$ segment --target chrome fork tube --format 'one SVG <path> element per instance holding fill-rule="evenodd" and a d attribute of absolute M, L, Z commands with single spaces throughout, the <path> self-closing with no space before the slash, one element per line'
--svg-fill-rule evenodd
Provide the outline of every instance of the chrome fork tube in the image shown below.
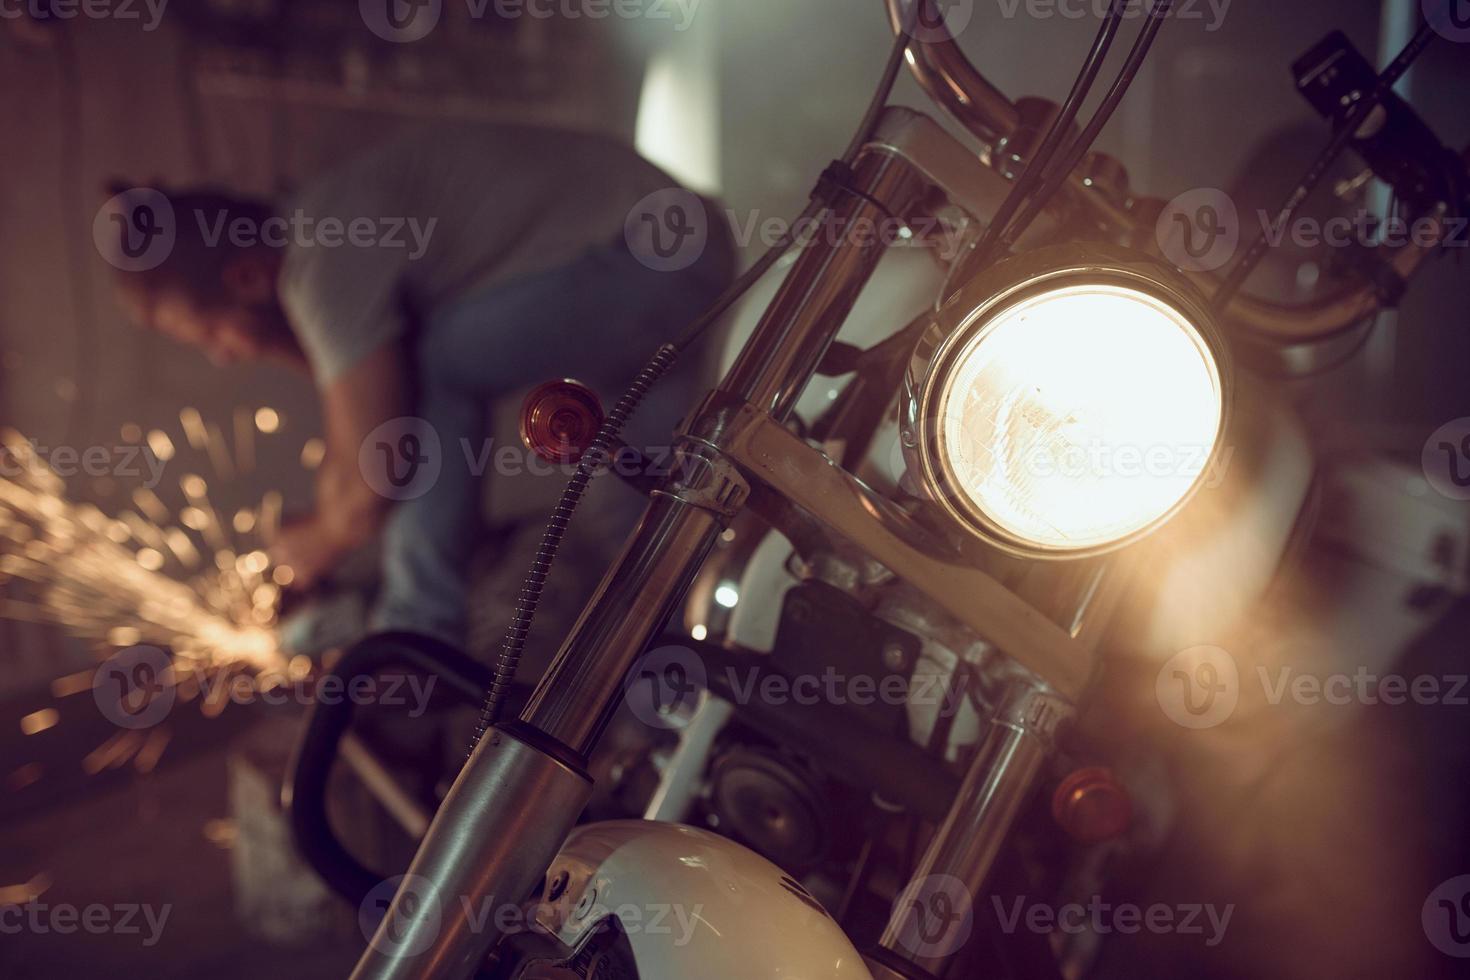
<path fill-rule="evenodd" d="M 744 478 L 720 450 L 721 423 L 711 411 L 697 416 L 685 431 L 678 469 L 668 488 L 655 494 L 640 526 L 568 638 L 524 712 L 522 721 L 580 753 L 589 751 L 615 707 L 624 677 L 680 600 L 714 544 L 749 493 Z M 907 214 L 923 191 L 923 182 L 908 164 L 884 151 L 868 150 L 855 165 L 856 191 L 843 197 L 813 241 L 805 247 L 720 389 L 784 420 L 790 412 L 885 251 L 879 235 L 862 233 L 896 214 Z"/>
<path fill-rule="evenodd" d="M 885 248 L 875 229 L 911 213 L 928 187 L 913 168 L 900 156 L 870 148 L 854 165 L 857 195 L 848 195 L 836 208 L 786 279 L 755 332 L 719 388 L 784 422 L 874 271 Z"/>
<path fill-rule="evenodd" d="M 656 492 L 630 542 L 584 612 L 522 713 L 522 721 L 584 757 L 589 754 L 617 705 L 625 677 L 652 637 L 660 630 L 728 522 L 744 501 L 749 488 L 731 466 L 695 450 L 680 448 L 680 462 L 687 471 L 696 459 L 710 484 L 700 488 L 687 476 L 669 489 Z"/>
<path fill-rule="evenodd" d="M 745 502 L 749 485 L 719 448 L 719 412 L 698 414 L 682 435 L 675 475 L 654 494 L 636 530 L 565 641 L 517 723 L 488 734 L 460 774 L 420 848 L 409 874 L 428 880 L 441 921 L 427 922 L 410 877 L 396 895 L 383 926 L 414 941 L 388 943 L 391 955 L 370 948 L 354 973 L 354 980 L 406 980 L 410 977 L 467 976 L 499 937 L 493 915 L 465 921 L 491 895 L 498 901 L 524 901 L 554 858 L 588 797 L 577 785 L 585 760 L 618 704 L 625 676 L 670 615 L 728 522 Z M 907 215 L 928 188 L 919 173 L 889 151 L 869 146 L 855 162 L 853 186 L 832 207 L 826 229 L 806 245 L 721 389 L 781 418 L 788 415 L 881 258 L 886 242 L 875 230 L 894 215 Z M 486 748 L 508 744 L 496 735 L 513 738 L 516 758 Z M 539 766 L 519 756 L 526 750 L 543 757 Z"/>
<path fill-rule="evenodd" d="M 872 960 L 893 976 L 942 976 L 946 964 L 962 947 L 974 925 L 976 907 L 995 860 L 1044 770 L 1058 729 L 1073 715 L 1071 705 L 1030 678 L 1014 681 L 954 800 L 950 810 L 898 901 Z"/>

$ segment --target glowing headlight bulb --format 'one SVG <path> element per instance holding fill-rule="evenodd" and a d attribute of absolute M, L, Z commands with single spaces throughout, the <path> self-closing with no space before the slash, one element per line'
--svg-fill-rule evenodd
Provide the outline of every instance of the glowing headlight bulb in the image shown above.
<path fill-rule="evenodd" d="M 923 389 L 923 464 L 929 488 L 951 511 L 1013 550 L 1060 557 L 1106 549 L 1147 531 L 1169 516 L 1200 483 L 1217 450 L 1223 427 L 1226 399 L 1221 367 L 1204 331 L 1165 291 L 1131 285 L 1127 276 L 1079 274 L 1040 278 L 992 296 L 942 344 Z"/>

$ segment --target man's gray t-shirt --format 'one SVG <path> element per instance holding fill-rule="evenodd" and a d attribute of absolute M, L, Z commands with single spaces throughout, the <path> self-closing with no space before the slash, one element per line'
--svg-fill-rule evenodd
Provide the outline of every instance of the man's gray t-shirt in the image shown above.
<path fill-rule="evenodd" d="M 301 222 L 287 249 L 279 282 L 280 299 L 320 385 L 333 381 L 378 347 L 403 337 L 412 318 L 428 318 L 445 303 L 487 286 L 565 265 L 592 246 L 619 240 L 630 209 L 647 195 L 674 185 L 674 181 L 625 145 L 607 136 L 522 126 L 481 126 L 425 131 L 389 143 L 310 183 L 288 206 L 285 218 Z"/>

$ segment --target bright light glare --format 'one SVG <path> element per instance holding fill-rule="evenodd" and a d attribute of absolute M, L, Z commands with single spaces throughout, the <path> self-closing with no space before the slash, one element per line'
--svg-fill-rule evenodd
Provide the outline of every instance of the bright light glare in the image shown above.
<path fill-rule="evenodd" d="M 717 604 L 728 609 L 732 609 L 736 607 L 739 601 L 739 592 L 734 586 L 726 584 L 718 587 L 714 594 L 714 598 Z"/>
<path fill-rule="evenodd" d="M 1179 311 L 1147 293 L 1114 285 L 1079 285 L 1041 293 L 1003 310 L 958 353 L 939 401 L 941 459 L 946 459 L 959 492 L 994 524 L 1029 547 L 1066 551 L 1104 546 L 1142 530 L 1166 515 L 1187 496 L 1212 456 L 1223 416 L 1223 392 L 1219 368 L 1201 336 Z"/>

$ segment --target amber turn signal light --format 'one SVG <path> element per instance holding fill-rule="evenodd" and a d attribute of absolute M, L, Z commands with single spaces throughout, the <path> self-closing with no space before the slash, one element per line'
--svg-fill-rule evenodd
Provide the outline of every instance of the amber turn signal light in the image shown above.
<path fill-rule="evenodd" d="M 529 394 L 522 407 L 520 419 L 520 436 L 527 449 L 543 460 L 557 464 L 576 464 L 591 446 L 605 418 L 599 397 L 584 384 L 569 379 L 541 384 Z"/>
<path fill-rule="evenodd" d="M 1132 822 L 1133 810 L 1130 795 L 1109 769 L 1101 767 L 1088 767 L 1071 772 L 1057 788 L 1052 798 L 1052 812 L 1057 823 L 1072 839 L 1085 844 L 1094 844 L 1118 838 L 1127 832 Z"/>

